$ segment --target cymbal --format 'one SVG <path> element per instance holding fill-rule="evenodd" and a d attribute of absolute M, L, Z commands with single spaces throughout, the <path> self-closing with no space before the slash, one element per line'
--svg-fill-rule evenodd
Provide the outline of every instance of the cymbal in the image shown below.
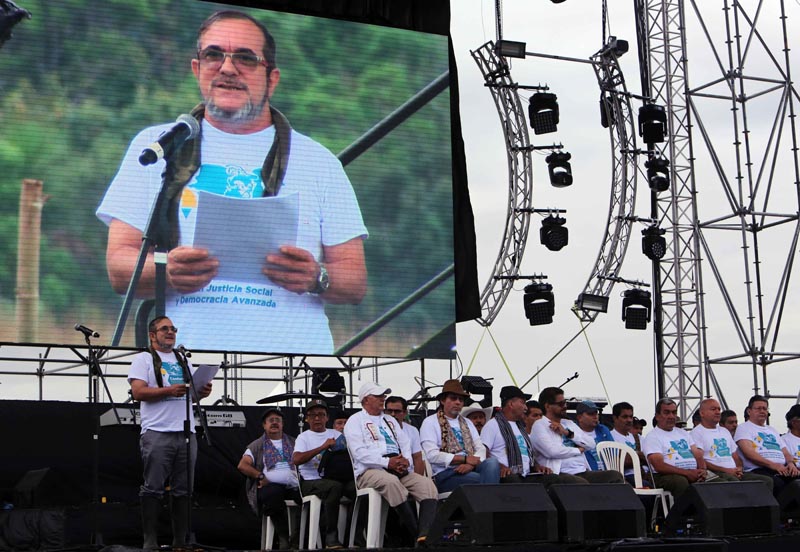
<path fill-rule="evenodd" d="M 287 401 L 294 399 L 313 399 L 324 400 L 325 398 L 323 395 L 319 394 L 299 392 L 291 392 L 267 397 L 260 399 L 255 403 L 260 404 L 266 404 Z"/>

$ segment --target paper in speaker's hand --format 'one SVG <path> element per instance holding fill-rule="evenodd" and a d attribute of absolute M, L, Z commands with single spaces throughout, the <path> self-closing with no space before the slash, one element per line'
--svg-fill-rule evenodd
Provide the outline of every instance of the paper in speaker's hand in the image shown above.
<path fill-rule="evenodd" d="M 219 260 L 218 279 L 255 283 L 265 283 L 266 277 L 262 272 L 267 254 L 277 254 L 282 245 L 296 245 L 299 219 L 299 193 L 294 193 L 283 196 L 246 199 L 235 198 L 199 191 L 193 246 L 207 249 L 211 255 Z"/>

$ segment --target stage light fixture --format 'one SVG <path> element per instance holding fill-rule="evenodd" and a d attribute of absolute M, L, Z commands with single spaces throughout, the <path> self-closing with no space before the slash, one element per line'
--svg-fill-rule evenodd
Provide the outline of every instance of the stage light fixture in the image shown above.
<path fill-rule="evenodd" d="M 609 298 L 605 296 L 587 293 L 580 293 L 576 301 L 576 307 L 583 310 L 606 313 L 608 309 Z"/>
<path fill-rule="evenodd" d="M 639 134 L 643 139 L 646 144 L 651 144 L 664 142 L 667 131 L 667 117 L 665 107 L 654 104 L 648 104 L 641 107 L 638 114 Z"/>
<path fill-rule="evenodd" d="M 573 178 L 571 172 L 571 166 L 569 162 L 571 155 L 569 152 L 558 152 L 554 151 L 545 158 L 548 167 L 548 171 L 551 185 L 558 188 L 570 186 L 573 182 Z"/>
<path fill-rule="evenodd" d="M 625 327 L 629 329 L 645 330 L 651 319 L 652 304 L 650 292 L 637 288 L 625 290 L 622 308 L 622 319 L 625 323 Z"/>
<path fill-rule="evenodd" d="M 472 376 L 466 375 L 461 377 L 461 384 L 465 391 L 471 394 L 480 395 L 484 398 L 477 401 L 470 398 L 465 401 L 465 406 L 469 406 L 476 402 L 484 408 L 490 407 L 492 404 L 492 395 L 493 385 L 487 380 L 480 376 Z"/>
<path fill-rule="evenodd" d="M 668 190 L 670 185 L 670 175 L 669 171 L 670 161 L 663 157 L 655 157 L 645 162 L 645 166 L 647 170 L 648 183 L 651 190 L 657 192 L 663 192 Z"/>
<path fill-rule="evenodd" d="M 664 237 L 666 230 L 662 229 L 655 225 L 652 225 L 642 231 L 642 251 L 650 260 L 659 260 L 665 256 L 667 249 L 666 239 Z"/>
<path fill-rule="evenodd" d="M 506 40 L 499 40 L 496 45 L 495 51 L 504 57 L 525 58 L 526 56 L 526 42 L 521 42 Z"/>
<path fill-rule="evenodd" d="M 556 94 L 551 93 L 537 92 L 530 98 L 529 105 L 529 115 L 530 123 L 536 135 L 555 132 L 559 121 L 559 108 Z"/>
<path fill-rule="evenodd" d="M 547 283 L 540 282 L 533 283 L 525 287 L 524 304 L 525 314 L 531 326 L 548 324 L 552 323 L 554 314 L 554 295 L 552 292 L 552 285 Z"/>
<path fill-rule="evenodd" d="M 608 53 L 613 52 L 617 58 L 618 58 L 627 53 L 629 49 L 629 45 L 628 41 L 623 39 L 619 39 L 614 36 L 610 36 L 603 51 L 604 53 Z"/>
<path fill-rule="evenodd" d="M 550 215 L 542 220 L 542 225 L 540 229 L 540 242 L 551 251 L 558 251 L 568 244 L 568 230 L 564 225 L 566 222 L 566 218 Z"/>
<path fill-rule="evenodd" d="M 610 96 L 603 96 L 600 101 L 600 106 L 601 126 L 604 128 L 608 128 L 616 123 L 616 113 L 614 101 Z"/>

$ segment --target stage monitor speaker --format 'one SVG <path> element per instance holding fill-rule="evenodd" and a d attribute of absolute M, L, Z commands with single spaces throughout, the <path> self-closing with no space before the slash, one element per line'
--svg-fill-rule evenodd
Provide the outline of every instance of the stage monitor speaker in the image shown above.
<path fill-rule="evenodd" d="M 19 480 L 14 487 L 14 505 L 19 508 L 38 508 L 68 505 L 73 503 L 75 498 L 64 478 L 51 468 L 28 470 Z"/>
<path fill-rule="evenodd" d="M 568 485 L 562 484 L 552 485 L 549 490 L 550 496 L 558 509 L 559 517 L 559 530 L 562 542 L 581 542 L 589 540 L 598 540 L 630 538 L 638 538 L 646 536 L 645 508 L 631 486 L 625 483 L 611 484 Z"/>
<path fill-rule="evenodd" d="M 529 542 L 557 542 L 557 511 L 541 484 L 499 484 L 495 485 L 466 485 L 456 488 L 440 507 L 436 517 L 428 533 L 427 545 L 450 544 L 475 544 L 484 545 Z"/>
<path fill-rule="evenodd" d="M 783 520 L 791 520 L 795 523 L 800 522 L 800 481 L 795 481 L 784 487 L 777 498 L 780 510 L 780 515 Z"/>
<path fill-rule="evenodd" d="M 699 535 L 714 537 L 768 534 L 776 532 L 779 524 L 779 508 L 778 503 L 763 483 L 752 481 L 748 482 L 732 482 L 710 483 L 691 485 L 687 491 L 676 500 L 665 521 L 665 530 L 669 535 Z"/>

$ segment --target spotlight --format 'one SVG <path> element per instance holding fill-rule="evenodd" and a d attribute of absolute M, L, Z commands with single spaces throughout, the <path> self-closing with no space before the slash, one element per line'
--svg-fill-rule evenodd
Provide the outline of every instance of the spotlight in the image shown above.
<path fill-rule="evenodd" d="M 662 106 L 654 104 L 648 104 L 641 107 L 638 114 L 639 132 L 645 143 L 649 144 L 665 142 L 667 119 L 665 108 Z"/>
<path fill-rule="evenodd" d="M 544 159 L 548 165 L 548 171 L 551 185 L 558 188 L 570 186 L 573 182 L 573 178 L 571 172 L 571 166 L 569 162 L 571 158 L 571 154 L 567 152 L 553 152 Z"/>
<path fill-rule="evenodd" d="M 580 293 L 575 303 L 577 308 L 587 311 L 591 311 L 605 313 L 608 309 L 609 297 L 587 293 Z"/>
<path fill-rule="evenodd" d="M 642 251 L 650 260 L 659 260 L 665 256 L 667 248 L 666 239 L 663 237 L 667 230 L 662 229 L 655 225 L 653 225 L 642 231 L 643 238 L 642 241 Z"/>
<path fill-rule="evenodd" d="M 559 121 L 559 109 L 556 95 L 552 93 L 546 93 L 540 92 L 535 94 L 530 98 L 529 109 L 529 115 L 530 123 L 533 128 L 536 135 L 555 132 Z"/>
<path fill-rule="evenodd" d="M 652 308 L 650 292 L 637 288 L 625 290 L 622 308 L 622 319 L 625 323 L 625 327 L 629 329 L 645 330 L 651 319 L 651 312 Z"/>
<path fill-rule="evenodd" d="M 564 226 L 566 218 L 550 215 L 542 220 L 542 225 L 540 229 L 540 242 L 551 251 L 558 251 L 568 244 L 568 229 Z"/>
<path fill-rule="evenodd" d="M 480 376 L 472 376 L 466 375 L 461 377 L 461 384 L 465 391 L 471 394 L 481 395 L 483 398 L 478 401 L 471 399 L 467 400 L 472 404 L 477 402 L 484 408 L 490 407 L 492 404 L 492 395 L 493 385 L 487 380 Z M 465 402 L 466 407 L 470 405 Z"/>
<path fill-rule="evenodd" d="M 526 54 L 526 43 L 506 40 L 499 40 L 496 45 L 495 49 L 500 55 L 504 57 L 525 58 Z"/>
<path fill-rule="evenodd" d="M 629 44 L 627 40 L 619 39 L 614 36 L 610 36 L 603 51 L 604 55 L 613 52 L 618 59 L 620 57 L 629 51 Z"/>
<path fill-rule="evenodd" d="M 608 128 L 616 123 L 616 113 L 614 101 L 610 96 L 601 97 L 600 104 L 601 127 Z"/>
<path fill-rule="evenodd" d="M 533 283 L 525 287 L 524 302 L 525 315 L 528 319 L 531 326 L 548 324 L 552 323 L 554 314 L 554 295 L 552 292 L 552 284 L 541 283 Z"/>
<path fill-rule="evenodd" d="M 645 166 L 647 169 L 648 184 L 652 191 L 657 192 L 663 192 L 668 190 L 670 185 L 669 160 L 663 157 L 654 157 L 645 162 Z"/>

